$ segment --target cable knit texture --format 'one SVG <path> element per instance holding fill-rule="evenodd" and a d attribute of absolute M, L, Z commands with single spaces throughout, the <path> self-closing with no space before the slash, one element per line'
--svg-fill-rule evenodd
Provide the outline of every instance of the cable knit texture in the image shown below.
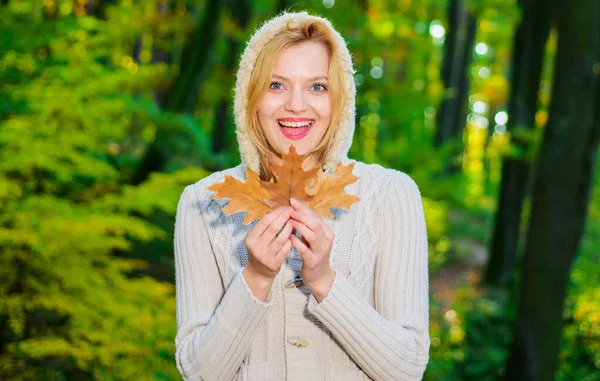
<path fill-rule="evenodd" d="M 211 200 L 213 193 L 206 187 L 222 180 L 226 173 L 245 181 L 244 165 L 214 174 L 185 188 L 178 205 L 175 229 L 178 334 L 176 340 L 177 365 L 185 380 L 420 380 L 428 360 L 429 341 L 428 328 L 428 291 L 426 227 L 420 193 L 414 181 L 403 172 L 356 162 L 354 172 L 360 180 L 346 187 L 346 193 L 357 195 L 361 200 L 348 211 L 333 208 L 334 218 L 325 220 L 335 234 L 330 260 L 336 276 L 329 294 L 319 304 L 305 285 L 291 288 L 290 284 L 301 271 L 302 258 L 294 248 L 275 279 L 267 301 L 263 302 L 254 297 L 240 272 L 247 263 L 247 252 L 244 242 L 246 234 L 256 224 L 242 225 L 244 212 L 227 216 L 219 209 L 227 202 Z M 306 343 L 302 347 L 293 343 Z"/>
<path fill-rule="evenodd" d="M 235 110 L 238 139 L 242 161 L 239 166 L 215 173 L 185 188 L 180 198 L 176 213 L 174 246 L 175 250 L 177 312 L 176 363 L 185 380 L 225 381 L 232 380 L 264 381 L 301 380 L 420 380 L 427 364 L 430 343 L 428 301 L 428 250 L 425 218 L 419 188 L 408 175 L 400 171 L 354 161 L 347 157 L 354 129 L 355 91 L 351 58 L 343 40 L 327 20 L 302 12 L 289 14 L 284 12 L 261 26 L 251 39 L 241 59 L 236 86 Z M 212 200 L 213 193 L 206 188 L 216 182 L 221 182 L 227 174 L 244 181 L 246 167 L 258 172 L 258 153 L 251 143 L 245 123 L 246 93 L 257 55 L 269 39 L 281 30 L 307 18 L 317 18 L 333 30 L 344 63 L 345 83 L 342 91 L 350 98 L 343 117 L 336 129 L 335 144 L 323 168 L 328 172 L 338 164 L 355 163 L 354 172 L 360 180 L 347 186 L 345 192 L 361 199 L 347 211 L 332 207 L 334 218 L 324 220 L 335 234 L 329 263 L 337 275 L 328 294 L 319 304 L 306 286 L 294 280 L 301 274 L 302 256 L 293 248 L 282 265 L 265 302 L 254 297 L 241 272 L 249 260 L 244 238 L 257 221 L 243 226 L 244 212 L 226 216 L 220 209 L 228 200 Z"/>

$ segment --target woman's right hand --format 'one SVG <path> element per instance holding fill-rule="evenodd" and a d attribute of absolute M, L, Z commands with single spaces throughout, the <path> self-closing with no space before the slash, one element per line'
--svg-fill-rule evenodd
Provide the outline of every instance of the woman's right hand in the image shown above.
<path fill-rule="evenodd" d="M 290 239 L 290 235 L 293 229 L 290 219 L 290 211 L 289 207 L 284 207 L 275 210 L 264 216 L 248 233 L 245 240 L 248 254 L 248 263 L 243 271 L 246 282 L 255 296 L 263 301 L 267 299 L 274 278 L 278 274 L 283 261 L 291 249 L 292 243 Z"/>

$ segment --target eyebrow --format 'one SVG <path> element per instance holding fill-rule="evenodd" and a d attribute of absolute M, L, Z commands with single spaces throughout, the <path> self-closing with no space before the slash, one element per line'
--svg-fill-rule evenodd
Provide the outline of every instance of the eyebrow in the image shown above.
<path fill-rule="evenodd" d="M 317 77 L 309 78 L 309 81 L 324 80 L 328 80 L 328 77 L 326 76 L 315 76 Z M 275 74 L 273 74 L 272 77 L 278 79 L 284 80 L 288 80 L 288 78 Z"/>

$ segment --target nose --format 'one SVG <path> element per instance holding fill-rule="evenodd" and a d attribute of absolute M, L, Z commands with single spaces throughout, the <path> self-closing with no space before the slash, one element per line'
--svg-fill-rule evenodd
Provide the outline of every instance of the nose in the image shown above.
<path fill-rule="evenodd" d="M 298 87 L 293 90 L 289 92 L 289 95 L 285 107 L 286 111 L 297 112 L 301 112 L 307 110 L 308 104 L 306 99 L 306 95 L 301 88 Z"/>

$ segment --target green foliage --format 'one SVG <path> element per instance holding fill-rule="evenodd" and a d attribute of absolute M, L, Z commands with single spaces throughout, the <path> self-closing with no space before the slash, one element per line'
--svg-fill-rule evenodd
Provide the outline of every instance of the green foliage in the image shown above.
<path fill-rule="evenodd" d="M 431 357 L 424 380 L 495 380 L 503 374 L 510 347 L 516 305 L 504 291 L 492 288 L 482 289 L 478 284 L 478 277 L 470 273 L 469 278 L 464 280 L 454 289 L 443 289 L 433 294 L 430 310 Z M 571 273 L 571 281 L 564 307 L 565 322 L 559 358 L 559 368 L 556 374 L 556 380 L 596 380 L 600 367 L 600 335 L 600 308 L 597 301 L 600 296 L 600 270 L 597 254 L 600 250 L 600 194 L 598 184 L 600 180 L 600 166 L 597 166 L 596 183 L 589 210 L 589 216 L 579 254 Z M 488 211 L 473 209 L 450 210 L 447 234 L 450 238 L 450 247 L 445 264 L 465 266 L 468 256 L 460 252 L 457 245 L 468 237 L 482 243 L 487 241 L 487 233 L 482 227 L 490 226 Z M 438 275 L 434 274 L 433 281 L 437 282 L 447 276 L 447 270 L 442 270 Z"/>
<path fill-rule="evenodd" d="M 600 298 L 600 262 L 597 255 L 600 251 L 600 186 L 600 166 L 597 166 L 596 185 L 589 211 L 589 216 L 579 254 L 571 273 L 570 284 L 564 310 L 565 322 L 561 344 L 560 363 L 556 379 L 561 381 L 574 379 L 589 381 L 595 380 L 600 372 L 600 306 L 598 302 Z"/>
<path fill-rule="evenodd" d="M 493 290 L 487 290 L 487 294 L 473 301 L 472 308 L 466 316 L 466 344 L 464 361 L 460 364 L 459 379 L 464 380 L 494 380 L 504 373 L 504 367 L 508 356 L 512 333 L 512 324 L 513 318 L 509 308 L 507 295 L 501 291 Z"/>
<path fill-rule="evenodd" d="M 431 307 L 432 324 L 431 328 L 432 342 L 431 359 L 424 380 L 452 379 L 463 380 L 495 380 L 502 373 L 504 364 L 507 358 L 512 330 L 512 321 L 507 314 L 507 296 L 501 292 L 489 290 L 486 294 L 482 294 L 468 281 L 456 291 L 456 303 L 449 309 L 444 312 L 439 303 L 434 303 Z"/>
<path fill-rule="evenodd" d="M 182 188 L 207 174 L 182 160 L 191 153 L 201 157 L 200 149 L 208 144 L 196 121 L 188 116 L 170 115 L 160 111 L 148 97 L 170 74 L 170 69 L 162 64 L 142 66 L 133 72 L 128 61 L 124 66 L 110 64 L 112 49 L 128 36 L 111 33 L 110 23 L 89 17 L 76 17 L 62 8 L 60 18 L 32 22 L 22 2 L 8 9 L 0 8 L 2 47 L 0 54 L 0 146 L 0 243 L 3 254 L 0 258 L 0 327 L 0 378 L 16 380 L 107 380 L 124 379 L 149 380 L 174 379 L 179 376 L 174 364 L 175 309 L 174 286 L 146 275 L 148 261 L 123 257 L 126 252 L 145 242 L 172 241 L 171 233 L 152 223 L 153 216 L 163 213 L 173 217 Z M 170 173 L 156 173 L 137 186 L 127 184 L 139 160 L 140 152 L 153 138 L 152 128 L 171 128 L 171 138 L 180 140 L 181 152 L 173 152 Z M 185 162 L 189 169 L 178 170 Z"/>
<path fill-rule="evenodd" d="M 238 55 L 256 26 L 284 6 L 292 10 L 305 10 L 328 17 L 346 40 L 355 60 L 357 92 L 357 125 L 350 157 L 403 170 L 415 179 L 422 194 L 428 230 L 431 293 L 431 357 L 425 380 L 491 380 L 501 374 L 509 348 L 514 302 L 501 292 L 480 288 L 481 258 L 489 241 L 496 204 L 502 156 L 535 158 L 546 119 L 556 38 L 549 39 L 535 128 L 514 127 L 506 133 L 494 123 L 495 114 L 507 107 L 512 34 L 521 13 L 516 1 L 466 1 L 467 7 L 478 19 L 476 43 L 485 43 L 487 54 L 474 53 L 470 74 L 469 117 L 462 137 L 434 148 L 436 109 L 449 92 L 439 78 L 444 40 L 431 34 L 431 26 L 446 26 L 447 0 L 343 2 L 308 0 L 295 3 L 274 0 L 253 2 L 248 27 L 241 28 L 226 9 L 219 20 L 219 34 L 193 114 L 166 113 L 158 102 L 180 71 L 181 52 L 207 2 L 187 0 L 167 3 L 172 7 L 165 12 L 161 0 L 97 2 L 96 14 L 87 17 L 80 1 L 12 1 L 0 8 L 0 286 L 0 380 L 163 380 L 180 378 L 174 364 L 175 302 L 173 279 L 172 232 L 176 203 L 183 188 L 208 174 L 202 168 L 213 170 L 236 165 L 239 159 L 235 142 L 233 119 L 229 108 L 226 126 L 216 126 L 216 108 L 233 97 L 235 68 L 228 68 L 229 54 Z M 595 380 L 600 368 L 599 266 L 596 253 L 600 252 L 600 187 L 596 184 L 589 219 L 565 305 L 565 324 L 557 380 Z M 138 180 L 141 158 L 152 143 L 170 154 L 161 171 Z M 226 151 L 211 153 L 211 136 L 216 128 L 228 128 Z M 464 154 L 456 159 L 460 172 L 447 178 L 439 172 L 457 149 Z M 525 153 L 515 144 L 515 138 L 532 144 Z M 486 105 L 483 111 L 474 110 L 476 101 Z M 527 201 L 523 216 L 527 224 Z"/>

